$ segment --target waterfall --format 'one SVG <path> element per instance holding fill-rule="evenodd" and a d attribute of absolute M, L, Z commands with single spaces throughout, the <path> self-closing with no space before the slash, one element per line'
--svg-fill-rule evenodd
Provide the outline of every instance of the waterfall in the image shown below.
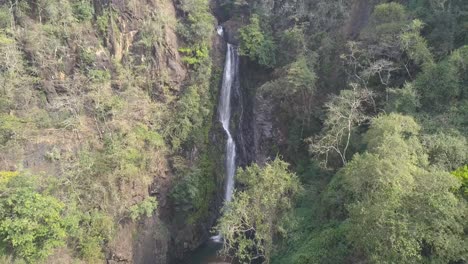
<path fill-rule="evenodd" d="M 219 119 L 227 136 L 225 169 L 226 173 L 225 178 L 224 201 L 229 202 L 231 201 L 234 188 L 234 179 L 236 168 L 236 146 L 229 127 L 231 116 L 231 98 L 235 84 L 238 72 L 238 56 L 236 47 L 228 43 L 221 89 L 218 108 L 219 115 Z M 217 242 L 221 242 L 221 237 L 219 234 L 210 238 Z M 223 34 L 223 28 L 218 26 L 217 31 L 221 37 Z"/>
<path fill-rule="evenodd" d="M 223 31 L 224 31 L 222 26 L 217 26 L 216 30 L 218 35 L 222 37 L 223 35 Z"/>
<path fill-rule="evenodd" d="M 218 108 L 219 110 L 219 119 L 228 137 L 226 145 L 226 177 L 225 194 L 224 196 L 225 202 L 231 202 L 234 184 L 236 151 L 236 146 L 231 134 L 229 127 L 231 115 L 231 96 L 237 72 L 238 64 L 238 57 L 236 48 L 232 45 L 228 43 L 227 46 L 227 51 L 222 83 L 220 99 Z"/>

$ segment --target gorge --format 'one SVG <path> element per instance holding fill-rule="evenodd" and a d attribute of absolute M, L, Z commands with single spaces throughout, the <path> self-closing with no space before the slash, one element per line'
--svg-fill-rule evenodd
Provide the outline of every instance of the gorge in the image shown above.
<path fill-rule="evenodd" d="M 0 263 L 11 264 L 148 264 L 269 263 L 273 264 L 426 263 L 464 264 L 468 262 L 468 121 L 468 2 L 464 0 L 309 0 L 5 0 L 0 2 Z"/>

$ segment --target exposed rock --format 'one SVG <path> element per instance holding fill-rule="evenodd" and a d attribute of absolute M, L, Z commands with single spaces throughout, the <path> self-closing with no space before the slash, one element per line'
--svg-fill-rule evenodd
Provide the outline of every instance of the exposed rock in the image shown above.
<path fill-rule="evenodd" d="M 236 45 L 240 44 L 239 43 L 239 28 L 240 28 L 245 25 L 245 22 L 249 22 L 247 21 L 249 20 L 245 19 L 246 21 L 244 22 L 244 19 L 240 18 L 239 19 L 235 19 L 226 21 L 227 22 L 222 23 L 223 29 L 224 27 L 224 38 L 227 42 Z"/>

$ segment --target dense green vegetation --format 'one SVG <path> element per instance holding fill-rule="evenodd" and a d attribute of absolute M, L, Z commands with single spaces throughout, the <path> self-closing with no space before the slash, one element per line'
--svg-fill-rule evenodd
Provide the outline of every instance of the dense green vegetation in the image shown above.
<path fill-rule="evenodd" d="M 177 7 L 170 1 L 123 1 L 119 2 L 80 0 L 0 1 L 0 168 L 0 246 L 1 262 L 51 263 L 49 257 L 55 255 L 59 261 L 81 261 L 87 263 L 102 263 L 106 257 L 116 255 L 110 245 L 121 228 L 157 215 L 160 195 L 166 196 L 174 178 L 174 184 L 184 184 L 189 188 L 205 188 L 189 200 L 197 210 L 188 210 L 183 206 L 178 213 L 189 216 L 187 222 L 204 221 L 215 189 L 214 160 L 209 158 L 208 139 L 214 106 L 211 84 L 217 80 L 211 73 L 211 42 L 214 20 L 208 8 L 208 1 L 181 1 Z M 175 205 L 184 203 L 186 198 L 173 195 Z M 192 157 L 188 153 L 195 148 L 204 158 Z M 131 247 L 133 237 L 127 237 L 130 242 L 122 247 Z M 161 241 L 170 239 L 159 233 Z M 176 164 L 183 164 L 183 170 L 178 168 Z"/>
<path fill-rule="evenodd" d="M 276 157 L 275 160 L 261 168 L 257 164 L 237 172 L 236 180 L 245 187 L 234 193 L 233 202 L 227 204 L 224 208 L 223 214 L 216 229 L 224 238 L 224 244 L 223 253 L 227 255 L 233 250 L 237 259 L 248 263 L 256 259 L 269 258 L 273 247 L 273 236 L 283 231 L 282 223 L 287 216 L 287 212 L 291 207 L 291 202 L 297 194 L 300 188 L 297 176 L 288 171 L 288 164 Z"/>
<path fill-rule="evenodd" d="M 248 130 L 235 123 L 243 118 L 252 123 L 251 137 L 259 146 L 241 146 L 258 156 L 250 165 L 237 171 L 233 202 L 224 204 L 214 230 L 224 237 L 222 254 L 242 263 L 334 263 L 438 263 L 457 264 L 468 263 L 468 1 L 460 0 L 357 1 L 189 0 L 108 1 L 98 0 L 0 0 L 0 263 L 103 263 L 130 262 L 138 257 L 132 248 L 142 241 L 158 241 L 141 250 L 177 258 L 203 243 L 216 217 L 222 191 L 224 135 L 215 118 L 224 42 L 215 33 L 216 18 L 227 26 L 225 39 L 238 41 L 243 88 L 234 95 L 236 102 L 243 102 L 242 113 L 234 113 L 231 126 L 235 140 Z M 170 261 L 158 255 L 157 263 Z"/>
<path fill-rule="evenodd" d="M 462 1 L 423 1 L 376 1 L 370 6 L 354 4 L 350 1 L 311 1 L 307 3 L 285 1 L 272 7 L 270 1 L 254 1 L 250 2 L 224 1 L 222 6 L 231 8 L 230 15 L 236 17 L 248 10 L 250 20 L 240 30 L 240 52 L 266 68 L 274 68 L 269 81 L 256 89 L 257 100 L 273 103 L 276 128 L 286 132 L 287 141 L 278 141 L 270 154 L 280 153 L 291 164 L 290 168 L 297 173 L 304 191 L 297 195 L 291 193 L 286 196 L 295 202 L 295 207 L 279 214 L 286 222 L 279 222 L 276 213 L 268 213 L 268 205 L 257 206 L 256 191 L 267 197 L 270 193 L 259 180 L 252 185 L 242 183 L 244 171 L 238 174 L 239 188 L 233 202 L 224 206 L 225 213 L 218 226 L 228 239 L 223 252 L 230 253 L 242 263 L 258 262 L 293 263 L 465 263 L 468 259 L 466 168 L 468 162 L 467 83 L 467 5 Z M 270 235 L 266 239 L 262 232 L 250 231 L 264 228 L 266 217 Z M 364 16 L 367 7 L 371 12 L 368 21 Z M 261 221 L 251 223 L 250 216 Z M 246 208 L 253 211 L 245 215 Z"/>

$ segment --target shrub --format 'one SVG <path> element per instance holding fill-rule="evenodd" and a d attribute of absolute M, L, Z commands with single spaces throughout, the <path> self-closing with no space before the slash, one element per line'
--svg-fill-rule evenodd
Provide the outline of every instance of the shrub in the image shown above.
<path fill-rule="evenodd" d="M 0 246 L 4 251 L 9 251 L 17 257 L 23 258 L 28 262 L 33 262 L 43 259 L 52 253 L 53 249 L 57 247 L 65 244 L 66 232 L 66 224 L 63 215 L 64 204 L 55 198 L 45 193 L 38 192 L 37 187 L 31 176 L 25 175 L 11 176 L 11 173 L 6 186 L 1 188 L 3 194 L 0 198 L 0 238 L 2 242 Z M 3 173 L 2 178 L 6 178 L 7 174 Z"/>
<path fill-rule="evenodd" d="M 271 35 L 266 32 L 261 28 L 260 22 L 260 17 L 257 15 L 253 15 L 250 19 L 250 24 L 244 27 L 239 30 L 240 36 L 240 47 L 239 51 L 241 55 L 247 56 L 251 59 L 256 61 L 263 66 L 272 67 L 276 64 L 275 53 L 275 44 Z"/>
<path fill-rule="evenodd" d="M 418 76 L 414 83 L 416 89 L 420 91 L 421 95 L 421 103 L 425 110 L 434 112 L 440 111 L 446 108 L 445 106 L 450 104 L 460 93 L 460 88 L 457 68 L 451 63 L 447 61 L 443 61 L 426 69 L 423 73 Z"/>
<path fill-rule="evenodd" d="M 73 205 L 69 205 L 69 213 L 67 217 L 67 221 L 69 224 L 70 243 L 78 253 L 78 256 L 90 263 L 99 263 L 99 260 L 103 258 L 103 254 L 102 249 L 106 242 L 109 241 L 113 234 L 114 230 L 113 218 L 97 210 L 92 210 L 85 212 L 81 211 Z"/>
<path fill-rule="evenodd" d="M 93 70 L 89 70 L 88 75 L 88 76 L 93 82 L 98 83 L 104 83 L 110 80 L 111 79 L 111 75 L 109 71 L 103 70 L 91 69 Z"/>
<path fill-rule="evenodd" d="M 460 180 L 462 185 L 461 186 L 462 193 L 467 197 L 468 197 L 468 165 L 467 165 L 460 167 L 451 173 Z"/>
<path fill-rule="evenodd" d="M 209 51 L 207 46 L 205 45 L 197 45 L 190 48 L 180 48 L 179 51 L 185 55 L 182 59 L 182 61 L 183 61 L 190 65 L 196 65 L 204 62 L 209 56 Z"/>
<path fill-rule="evenodd" d="M 147 197 L 147 198 L 140 202 L 130 207 L 129 210 L 130 218 L 135 221 L 135 220 L 139 219 L 144 216 L 149 217 L 150 217 L 157 208 L 158 204 L 156 197 Z"/>
<path fill-rule="evenodd" d="M 82 1 L 79 1 L 73 5 L 73 13 L 74 17 L 80 21 L 84 21 L 89 20 L 92 18 L 94 11 L 94 10 L 90 2 L 85 0 L 80 0 Z"/>

